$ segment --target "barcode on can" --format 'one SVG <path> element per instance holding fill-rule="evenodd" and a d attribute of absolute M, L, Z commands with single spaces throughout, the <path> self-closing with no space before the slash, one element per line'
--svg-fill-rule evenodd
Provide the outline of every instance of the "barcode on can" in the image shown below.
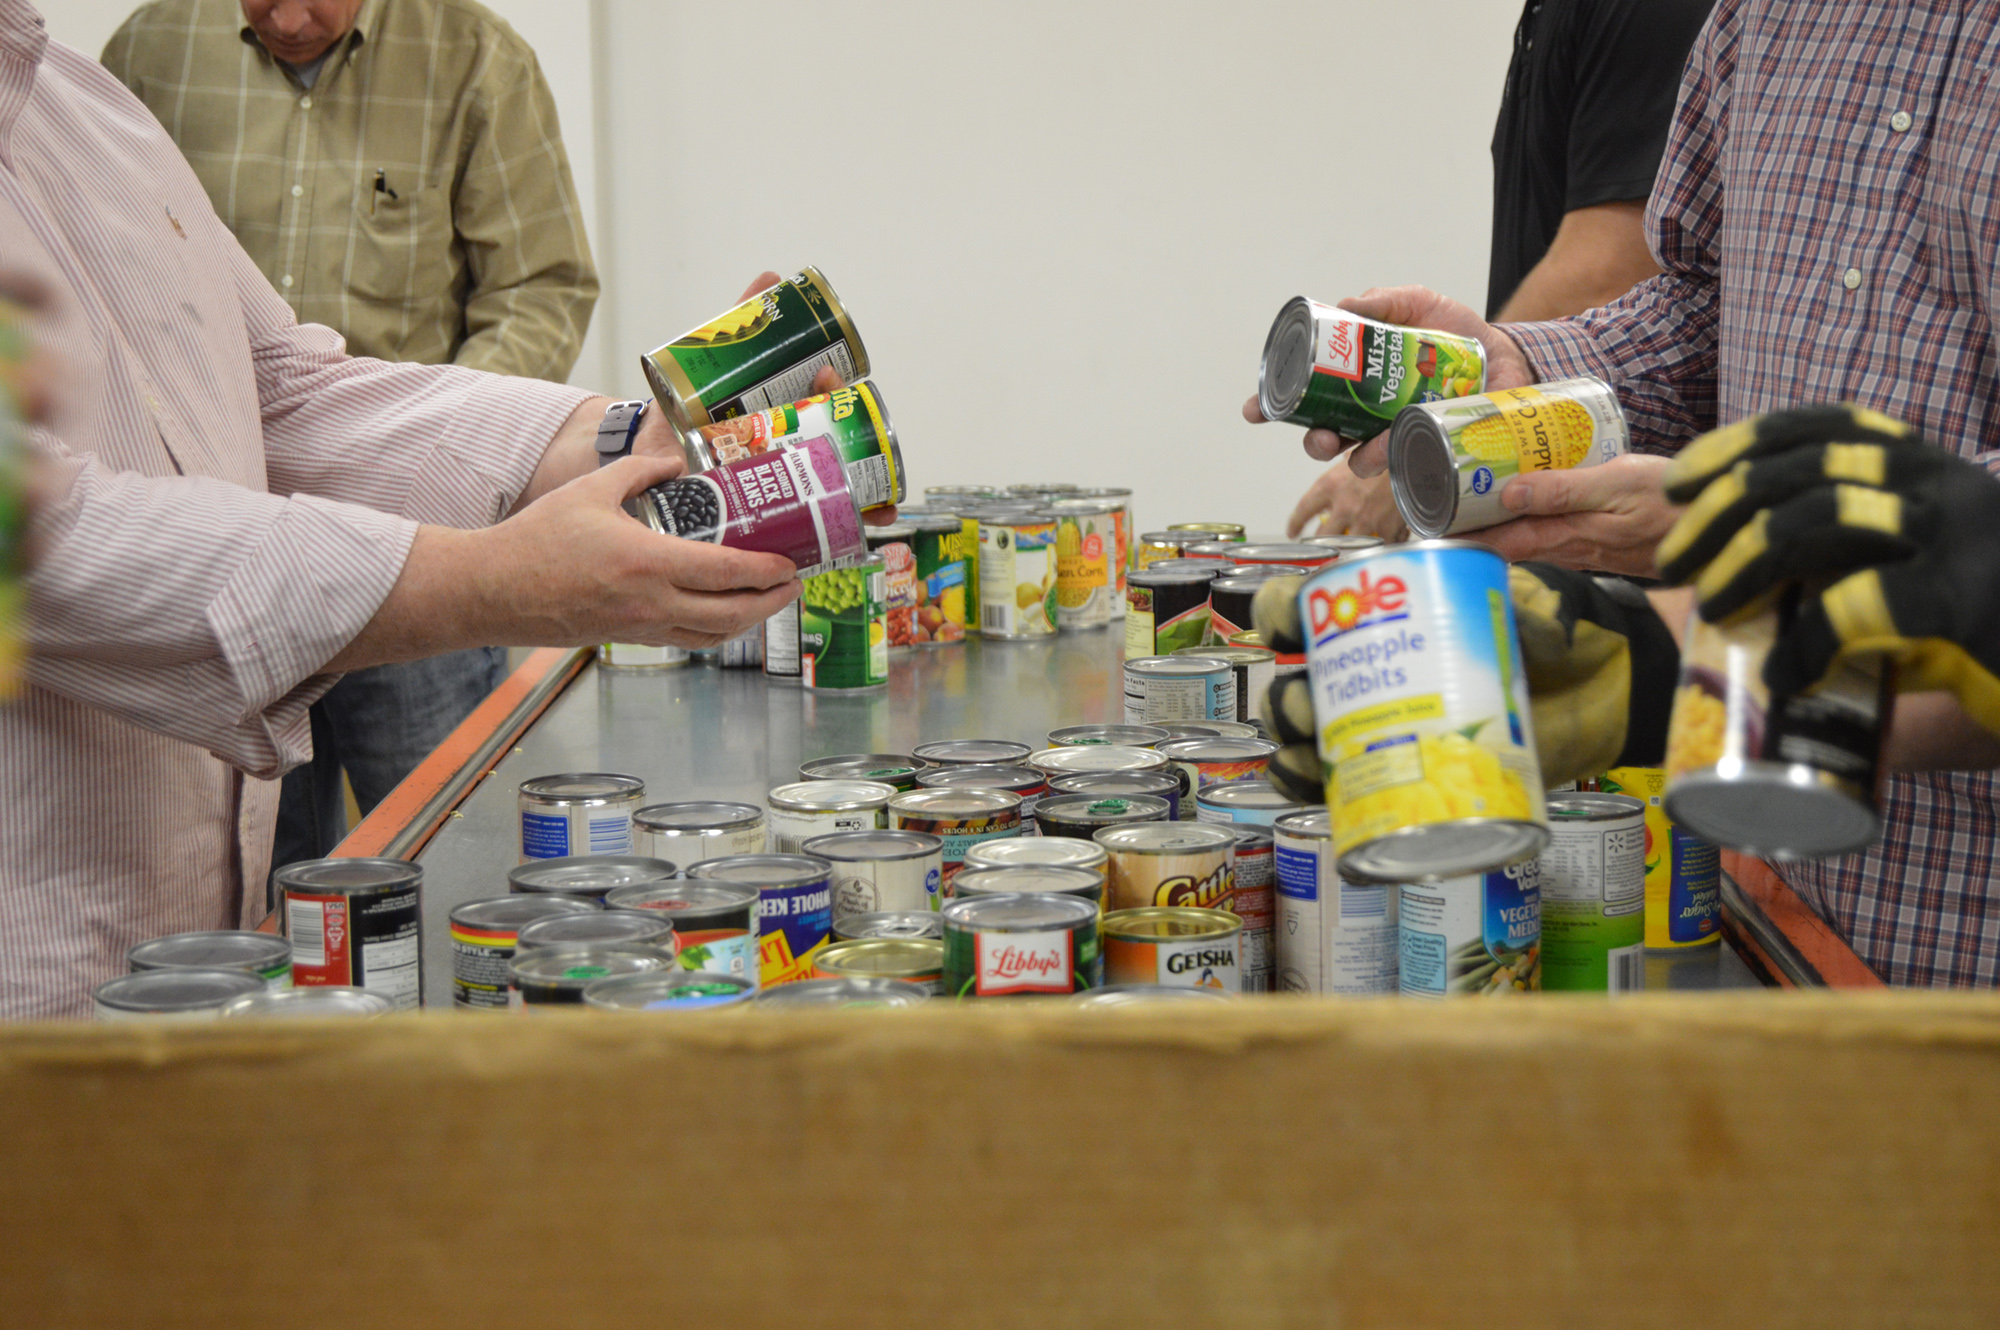
<path fill-rule="evenodd" d="M 287 902 L 286 931 L 291 942 L 294 966 L 321 967 L 327 964 L 325 945 L 324 909 L 322 902 L 293 899 Z"/>
<path fill-rule="evenodd" d="M 1645 985 L 1644 950 L 1642 944 L 1607 951 L 1608 967 L 1608 991 L 1614 993 L 1644 991 Z"/>
<path fill-rule="evenodd" d="M 981 630 L 987 632 L 1003 633 L 1010 630 L 1008 607 L 1001 605 L 981 605 Z"/>

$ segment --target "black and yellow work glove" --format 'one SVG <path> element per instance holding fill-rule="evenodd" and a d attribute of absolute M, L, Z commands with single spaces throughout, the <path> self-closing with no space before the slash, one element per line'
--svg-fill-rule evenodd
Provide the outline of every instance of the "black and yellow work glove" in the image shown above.
<path fill-rule="evenodd" d="M 1775 693 L 1793 694 L 1819 683 L 1847 655 L 1880 652 L 1898 661 L 1900 691 L 1947 690 L 1986 729 L 2000 735 L 2000 484 L 1978 465 L 1934 447 L 1907 425 L 1865 408 L 1832 404 L 1771 413 L 1712 432 L 1690 443 L 1664 477 L 1670 499 L 1691 505 L 1659 547 L 1657 559 L 1665 578 L 1695 585 L 1701 615 L 1712 622 L 1760 605 L 1788 582 L 1825 590 L 1806 597 L 1767 659 L 1764 679 Z"/>
<path fill-rule="evenodd" d="M 1530 693 L 1530 708 L 1544 779 L 1550 786 L 1597 774 L 1616 766 L 1653 766 L 1662 761 L 1679 656 L 1671 632 L 1636 585 L 1614 578 L 1603 578 L 1539 563 L 1511 566 L 1509 579 Z M 1310 686 L 1305 675 L 1294 674 L 1273 682 L 1263 716 L 1281 748 L 1269 765 L 1270 780 L 1292 797 L 1315 803 L 1323 800 L 1323 770 L 1317 750 Z M 1252 607 L 1255 627 L 1272 649 L 1287 652 L 1303 650 L 1297 598 L 1302 578 L 1273 578 L 1260 588 Z"/>

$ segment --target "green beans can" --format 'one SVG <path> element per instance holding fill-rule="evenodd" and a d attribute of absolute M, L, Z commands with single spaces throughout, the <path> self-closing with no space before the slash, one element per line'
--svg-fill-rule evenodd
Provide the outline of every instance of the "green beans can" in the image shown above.
<path fill-rule="evenodd" d="M 1629 796 L 1601 793 L 1576 793 L 1548 797 L 1551 841 L 1540 856 L 1542 979 L 1544 989 L 1625 992 L 1645 988 L 1646 804 Z"/>
<path fill-rule="evenodd" d="M 851 568 L 834 570 L 806 578 L 800 600 L 800 665 L 803 685 L 810 689 L 847 692 L 885 687 L 888 679 L 885 560 L 877 553 Z"/>
<path fill-rule="evenodd" d="M 718 317 L 640 358 L 656 400 L 682 435 L 713 422 L 808 398 L 817 372 L 830 366 L 848 384 L 867 377 L 871 368 L 867 352 L 841 301 L 818 269 L 808 266 L 792 277 L 753 296 Z"/>
<path fill-rule="evenodd" d="M 1388 429 L 1399 411 L 1410 404 L 1477 394 L 1484 389 L 1486 368 L 1483 348 L 1477 340 L 1437 331 L 1384 324 L 1300 296 L 1286 303 L 1273 323 L 1264 350 L 1257 397 L 1265 418 L 1332 430 L 1347 438 L 1368 439 Z"/>

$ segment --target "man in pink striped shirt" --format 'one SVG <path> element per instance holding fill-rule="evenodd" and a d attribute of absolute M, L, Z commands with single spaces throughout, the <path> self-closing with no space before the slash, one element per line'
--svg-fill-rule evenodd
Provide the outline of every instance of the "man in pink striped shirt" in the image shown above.
<path fill-rule="evenodd" d="M 797 592 L 789 561 L 658 538 L 620 511 L 624 498 L 679 471 L 678 442 L 652 412 L 629 458 L 595 471 L 594 439 L 608 400 L 568 387 L 459 369 L 352 359 L 329 329 L 298 324 L 213 212 L 201 185 L 147 109 L 94 60 L 47 39 L 40 16 L 25 0 L 0 0 L 0 265 L 38 277 L 54 294 L 35 331 L 75 384 L 35 436 L 52 469 L 30 584 L 33 658 L 23 698 L 0 712 L 0 1017 L 81 1016 L 93 984 L 120 971 L 131 943 L 170 932 L 252 925 L 261 915 L 279 773 L 309 756 L 308 708 L 344 670 L 493 642 L 581 645 L 605 640 L 712 645 L 775 612 Z"/>

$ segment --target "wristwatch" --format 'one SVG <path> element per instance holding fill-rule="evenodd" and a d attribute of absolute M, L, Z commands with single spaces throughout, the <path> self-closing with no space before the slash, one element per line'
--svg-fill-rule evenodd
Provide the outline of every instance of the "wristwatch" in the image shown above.
<path fill-rule="evenodd" d="M 614 403 L 608 407 L 597 431 L 595 443 L 599 468 L 631 454 L 633 444 L 651 401 L 642 399 Z"/>

